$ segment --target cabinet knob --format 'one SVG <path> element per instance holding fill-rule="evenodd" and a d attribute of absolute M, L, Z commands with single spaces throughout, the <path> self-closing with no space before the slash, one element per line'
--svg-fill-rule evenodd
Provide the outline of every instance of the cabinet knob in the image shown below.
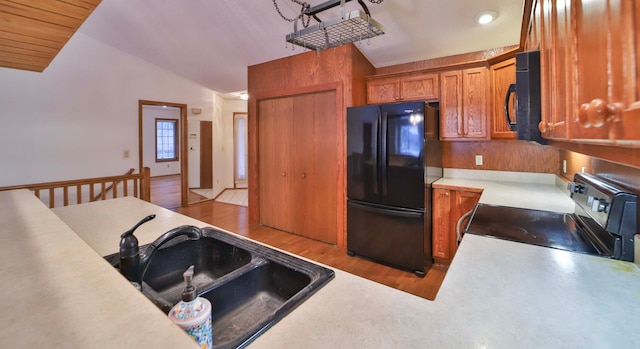
<path fill-rule="evenodd" d="M 548 131 L 548 124 L 543 121 L 542 121 L 538 124 L 538 128 L 539 130 L 542 134 L 546 134 Z"/>
<path fill-rule="evenodd" d="M 622 109 L 618 103 L 612 103 L 608 104 L 602 99 L 595 99 L 588 103 L 584 103 L 580 106 L 578 114 L 577 121 L 582 127 L 587 128 L 593 127 L 598 128 L 603 126 L 609 122 L 620 122 Z"/>
<path fill-rule="evenodd" d="M 286 172 L 282 172 L 282 177 L 286 177 Z"/>
<path fill-rule="evenodd" d="M 301 177 L 304 179 L 306 178 L 306 173 L 302 173 Z"/>

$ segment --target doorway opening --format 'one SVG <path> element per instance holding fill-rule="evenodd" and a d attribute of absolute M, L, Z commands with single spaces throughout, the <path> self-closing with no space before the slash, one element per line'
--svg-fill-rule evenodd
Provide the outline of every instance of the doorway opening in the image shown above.
<path fill-rule="evenodd" d="M 234 188 L 248 188 L 248 113 L 233 113 L 234 145 Z"/>
<path fill-rule="evenodd" d="M 175 111 L 174 117 L 178 120 L 177 128 L 178 142 L 178 148 L 176 156 L 177 160 L 173 163 L 163 161 L 157 162 L 163 165 L 162 170 L 177 171 L 170 166 L 177 166 L 179 170 L 180 183 L 179 198 L 179 206 L 184 207 L 188 206 L 188 178 L 187 113 L 187 105 L 179 103 L 157 101 L 139 100 L 139 169 L 141 171 L 145 163 L 156 163 L 157 156 L 156 145 L 157 139 L 151 140 L 151 138 L 157 137 L 156 132 L 155 121 L 153 124 L 153 130 L 149 130 L 149 124 L 148 119 L 155 120 L 153 110 L 156 110 L 156 115 L 159 114 L 172 118 L 171 110 Z M 154 171 L 152 167 L 151 174 L 153 183 L 153 176 L 162 176 L 162 172 L 158 170 Z M 154 196 L 154 190 L 158 193 L 158 189 L 154 189 L 152 185 L 151 191 L 152 201 Z M 167 195 L 167 193 L 160 193 L 160 195 Z M 172 176 L 174 177 L 177 175 L 173 174 L 166 177 Z"/>

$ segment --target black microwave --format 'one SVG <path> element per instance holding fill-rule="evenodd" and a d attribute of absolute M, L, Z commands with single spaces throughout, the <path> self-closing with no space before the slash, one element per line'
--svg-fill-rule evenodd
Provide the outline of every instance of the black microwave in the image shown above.
<path fill-rule="evenodd" d="M 547 144 L 547 142 L 542 136 L 539 130 L 538 126 L 541 121 L 541 100 L 540 77 L 540 51 L 529 51 L 516 54 L 516 83 L 510 85 L 506 95 L 504 105 L 506 121 L 511 131 L 517 131 L 517 139 L 536 142 L 542 144 Z M 515 93 L 516 112 L 515 121 L 511 119 L 509 104 L 510 98 L 512 93 Z"/>

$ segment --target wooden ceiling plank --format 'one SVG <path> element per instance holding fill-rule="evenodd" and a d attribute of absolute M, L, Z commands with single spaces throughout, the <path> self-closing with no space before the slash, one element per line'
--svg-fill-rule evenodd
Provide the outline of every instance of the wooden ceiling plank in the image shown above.
<path fill-rule="evenodd" d="M 18 54 L 28 56 L 32 56 L 36 57 L 45 58 L 51 60 L 57 53 L 56 51 L 52 52 L 46 52 L 30 49 L 20 47 L 5 45 L 4 46 L 0 40 L 0 55 L 4 52 L 12 54 Z"/>
<path fill-rule="evenodd" d="M 71 4 L 66 3 L 62 1 L 50 0 L 42 1 L 44 0 L 7 0 L 12 3 L 24 5 L 33 8 L 35 8 L 50 12 L 84 21 L 92 11 L 95 6 L 93 8 L 81 7 Z"/>
<path fill-rule="evenodd" d="M 31 71 L 36 72 L 41 72 L 47 67 L 43 67 L 38 65 L 33 65 L 22 62 L 18 63 L 12 62 L 6 62 L 1 59 L 0 60 L 0 67 L 10 68 L 15 69 Z"/>
<path fill-rule="evenodd" d="M 64 26 L 73 29 L 77 29 L 82 24 L 83 20 L 63 15 L 49 11 L 20 4 L 0 2 L 0 12 L 8 13 L 23 17 L 41 21 L 46 23 Z"/>
<path fill-rule="evenodd" d="M 101 0 L 1 0 L 0 5 L 0 67 L 38 72 L 44 71 L 62 48 L 85 20 L 101 2 Z"/>
<path fill-rule="evenodd" d="M 6 52 L 0 52 L 0 60 L 17 63 L 28 63 L 34 65 L 47 66 L 53 57 L 47 58 L 36 57 L 32 55 L 27 55 L 14 53 L 10 53 Z"/>
<path fill-rule="evenodd" d="M 100 4 L 101 0 L 59 0 L 56 2 L 60 2 L 72 5 L 79 7 L 88 9 L 91 11 Z"/>
<path fill-rule="evenodd" d="M 34 46 L 43 47 L 43 49 L 49 49 L 57 51 L 61 49 L 62 45 L 61 43 L 35 37 L 31 36 L 27 36 L 17 33 L 0 31 L 0 40 L 11 41 L 16 42 L 16 46 L 22 44 L 26 46 L 32 45 Z"/>
<path fill-rule="evenodd" d="M 37 53 L 50 54 L 56 55 L 59 49 L 38 45 L 32 44 L 25 42 L 16 41 L 4 39 L 5 38 L 0 37 L 0 52 L 4 49 L 11 50 L 12 48 L 26 50 Z"/>
<path fill-rule="evenodd" d="M 9 32 L 21 33 L 23 35 L 36 37 L 64 44 L 73 34 L 75 30 L 66 27 L 48 23 L 11 14 L 0 12 L 0 26 L 1 30 Z"/>

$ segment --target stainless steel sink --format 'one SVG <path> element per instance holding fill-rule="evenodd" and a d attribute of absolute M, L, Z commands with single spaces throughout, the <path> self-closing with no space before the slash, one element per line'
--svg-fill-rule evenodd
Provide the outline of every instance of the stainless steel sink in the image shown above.
<path fill-rule="evenodd" d="M 245 346 L 318 290 L 333 278 L 335 272 L 323 267 L 213 228 L 203 228 L 203 238 L 195 241 L 183 239 L 177 239 L 161 247 L 151 261 L 143 281 L 142 291 L 152 302 L 166 313 L 181 299 L 181 294 L 184 287 L 182 274 L 190 265 L 194 265 L 196 273 L 194 279 L 199 295 L 211 300 L 212 308 L 214 348 L 233 348 Z M 118 253 L 104 257 L 114 266 L 118 268 Z"/>

